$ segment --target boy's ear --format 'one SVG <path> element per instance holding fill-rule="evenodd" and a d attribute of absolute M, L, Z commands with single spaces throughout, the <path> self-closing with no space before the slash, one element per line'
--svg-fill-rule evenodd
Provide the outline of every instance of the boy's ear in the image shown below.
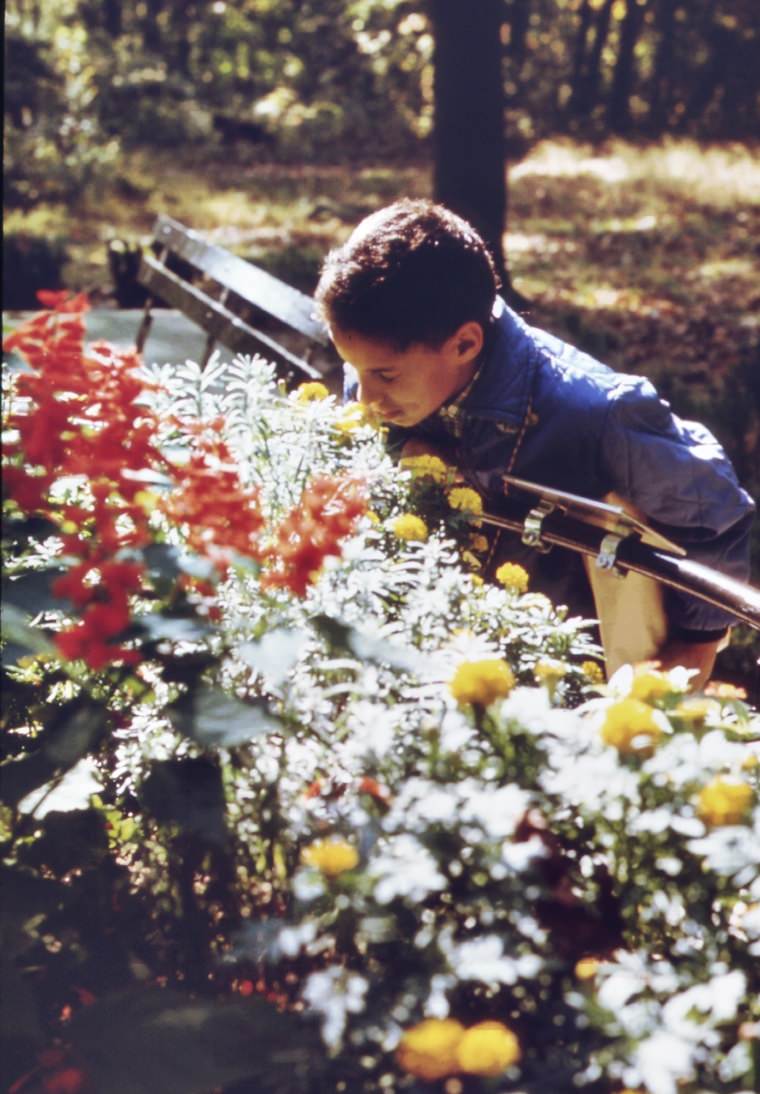
<path fill-rule="evenodd" d="M 448 340 L 448 345 L 456 362 L 460 364 L 469 364 L 476 358 L 483 348 L 484 336 L 482 325 L 476 321 L 470 320 L 461 325 Z"/>

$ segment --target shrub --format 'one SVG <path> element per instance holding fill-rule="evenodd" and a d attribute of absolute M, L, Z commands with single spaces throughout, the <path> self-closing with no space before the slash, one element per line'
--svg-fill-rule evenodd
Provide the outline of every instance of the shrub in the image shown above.
<path fill-rule="evenodd" d="M 757 717 L 732 693 L 688 697 L 684 672 L 625 669 L 603 686 L 585 626 L 528 589 L 514 567 L 497 587 L 479 580 L 468 508 L 451 507 L 449 471 L 424 462 L 394 470 L 376 428 L 315 385 L 288 396 L 262 360 L 141 370 L 134 356 L 83 343 L 82 300 L 50 296 L 48 310 L 8 340 L 30 360 L 32 372 L 11 379 L 6 422 L 7 680 L 10 696 L 2 775 L 7 984 L 17 1005 L 5 1055 L 7 1081 L 49 1089 L 140 1091 L 415 1091 L 457 1076 L 468 1090 L 620 1090 L 623 1085 L 665 1094 L 689 1084 L 725 1092 L 752 1085 L 759 999 L 760 891 Z M 426 538 L 400 537 L 394 530 L 402 514 L 425 523 Z M 626 703 L 637 719 L 625 733 Z"/>

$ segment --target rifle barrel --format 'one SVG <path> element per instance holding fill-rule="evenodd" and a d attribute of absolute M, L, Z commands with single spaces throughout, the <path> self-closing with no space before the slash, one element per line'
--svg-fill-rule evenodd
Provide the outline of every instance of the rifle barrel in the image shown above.
<path fill-rule="evenodd" d="M 643 542 L 633 534 L 621 541 L 616 554 L 616 564 L 622 571 L 633 571 L 692 595 L 729 613 L 753 628 L 760 630 L 760 590 L 716 571 L 691 559 L 678 557 Z M 564 547 L 592 557 L 598 556 L 606 530 L 555 510 L 544 517 L 541 524 L 541 539 L 548 544 Z M 484 522 L 522 534 L 527 509 L 518 516 L 509 514 L 496 516 L 489 513 L 482 513 Z"/>

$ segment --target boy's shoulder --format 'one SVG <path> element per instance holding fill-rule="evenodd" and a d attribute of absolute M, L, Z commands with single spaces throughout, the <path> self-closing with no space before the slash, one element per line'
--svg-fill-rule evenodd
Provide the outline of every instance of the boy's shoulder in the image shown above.
<path fill-rule="evenodd" d="M 468 404 L 468 410 L 478 416 L 521 420 L 529 401 L 534 408 L 541 403 L 545 410 L 555 408 L 559 412 L 573 416 L 577 414 L 605 415 L 614 401 L 657 401 L 656 391 L 648 381 L 640 377 L 619 373 L 573 345 L 540 328 L 529 325 L 501 301 L 497 301 L 483 364 Z"/>

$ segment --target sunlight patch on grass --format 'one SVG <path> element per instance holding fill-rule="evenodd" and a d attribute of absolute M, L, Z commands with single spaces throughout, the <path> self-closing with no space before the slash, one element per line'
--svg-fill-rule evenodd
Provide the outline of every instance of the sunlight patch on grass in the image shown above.
<path fill-rule="evenodd" d="M 16 209 L 5 212 L 4 217 L 4 232 L 8 234 L 15 232 L 26 232 L 33 235 L 47 236 L 54 235 L 66 236 L 70 225 L 70 215 L 68 209 L 63 205 L 44 205 L 29 211 L 24 211 Z"/>
<path fill-rule="evenodd" d="M 642 146 L 616 141 L 607 142 L 601 152 L 590 145 L 561 140 L 543 141 L 536 146 L 523 161 L 511 169 L 510 176 L 513 181 L 539 176 L 576 178 L 590 176 L 609 184 L 651 183 L 655 186 L 683 190 L 691 199 L 725 208 L 743 203 L 760 204 L 760 157 L 757 152 L 739 143 L 706 148 L 691 140 L 668 139 L 648 146 Z"/>
<path fill-rule="evenodd" d="M 757 265 L 749 258 L 742 258 L 734 257 L 721 260 L 710 261 L 702 263 L 692 274 L 696 277 L 711 281 L 740 278 L 756 280 L 758 275 Z"/>
<path fill-rule="evenodd" d="M 557 239 L 543 233 L 516 232 L 507 232 L 506 241 L 507 251 L 510 256 L 520 254 L 545 255 L 565 254 L 577 251 L 579 245 L 574 241 L 563 238 Z"/>
<path fill-rule="evenodd" d="M 645 214 L 627 217 L 611 217 L 594 222 L 594 232 L 599 233 L 609 232 L 622 233 L 645 233 L 653 231 L 660 224 L 661 218 L 651 212 Z"/>

